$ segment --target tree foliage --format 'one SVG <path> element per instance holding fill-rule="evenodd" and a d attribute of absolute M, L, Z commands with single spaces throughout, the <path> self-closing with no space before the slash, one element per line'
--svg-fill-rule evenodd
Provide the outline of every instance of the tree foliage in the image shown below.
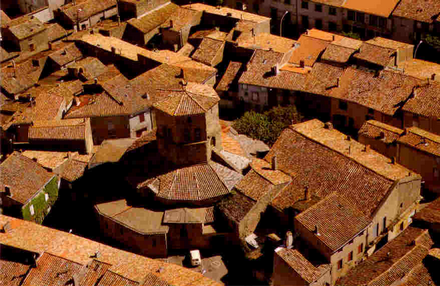
<path fill-rule="evenodd" d="M 426 43 L 431 46 L 435 49 L 439 51 L 440 51 L 440 37 L 431 35 L 429 34 L 427 34 L 422 36 L 422 40 Z"/>
<path fill-rule="evenodd" d="M 260 140 L 271 146 L 277 139 L 283 130 L 290 125 L 300 122 L 302 117 L 301 116 L 294 105 L 291 105 L 286 107 L 275 107 L 270 110 L 263 113 L 259 113 L 252 111 L 247 112 L 240 118 L 234 122 L 233 127 L 238 132 L 254 139 Z"/>
<path fill-rule="evenodd" d="M 360 34 L 352 32 L 342 32 L 342 34 L 343 36 L 351 38 L 360 40 L 361 39 Z"/>

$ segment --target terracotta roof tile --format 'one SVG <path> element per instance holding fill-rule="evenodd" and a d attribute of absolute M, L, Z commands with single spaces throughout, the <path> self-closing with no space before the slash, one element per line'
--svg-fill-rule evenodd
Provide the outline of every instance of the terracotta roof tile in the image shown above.
<path fill-rule="evenodd" d="M 439 14 L 440 8 L 440 3 L 436 0 L 427 0 L 423 1 L 413 0 L 401 0 L 395 9 L 392 14 L 393 16 L 405 18 L 415 20 L 420 22 L 424 22 L 431 23 L 435 21 Z"/>
<path fill-rule="evenodd" d="M 304 88 L 305 91 L 309 93 L 321 95 L 330 95 L 331 89 L 337 87 L 338 83 L 338 79 L 342 76 L 344 72 L 342 68 L 331 65 L 318 62 L 314 66 L 310 73 L 307 76 L 306 82 Z"/>
<path fill-rule="evenodd" d="M 300 61 L 304 61 L 305 66 L 313 66 L 322 53 L 327 47 L 331 42 L 316 38 L 305 35 L 301 35 L 299 39 L 298 38 L 299 47 L 294 50 L 290 59 L 289 58 L 289 63 L 297 65 L 300 65 Z"/>
<path fill-rule="evenodd" d="M 335 190 L 342 195 L 368 217 L 372 214 L 389 192 L 394 181 L 406 177 L 410 171 L 402 166 L 389 164 L 389 159 L 373 151 L 365 154 L 363 145 L 352 140 L 347 142 L 346 136 L 335 130 L 325 129 L 322 122 L 316 120 L 294 125 L 288 129 L 284 130 L 265 159 L 268 163 L 273 156 L 277 155 L 278 168 L 292 177 L 293 181 L 285 188 L 281 192 L 272 202 L 275 207 L 282 209 L 293 206 L 298 202 L 304 200 L 304 191 L 306 186 L 313 197 L 324 198 Z M 349 145 L 351 153 L 348 154 Z"/>
<path fill-rule="evenodd" d="M 213 39 L 209 38 L 204 38 L 198 47 L 192 55 L 192 58 L 197 61 L 201 62 L 207 65 L 213 66 L 219 63 L 214 61 L 219 58 L 217 57 L 221 54 L 223 54 L 223 50 L 225 46 L 225 42 L 223 41 Z"/>
<path fill-rule="evenodd" d="M 78 274 L 82 268 L 81 264 L 47 253 L 43 253 L 37 260 L 37 268 L 32 268 L 27 276 L 24 281 L 23 286 L 37 286 L 52 285 L 56 286 L 60 285 L 64 285 L 72 279 L 73 275 Z"/>
<path fill-rule="evenodd" d="M 325 273 L 331 269 L 330 264 L 324 264 L 314 265 L 301 254 L 298 250 L 294 249 L 288 249 L 284 248 L 276 252 L 276 256 L 277 255 L 282 258 L 294 271 L 299 274 L 301 278 L 303 278 L 306 282 L 311 283 L 315 282 L 318 279 Z"/>
<path fill-rule="evenodd" d="M 404 131 L 404 130 L 385 124 L 378 121 L 373 120 L 369 120 L 364 123 L 358 133 L 358 135 L 374 139 L 381 139 L 384 143 L 390 144 L 397 141 L 397 140 Z M 382 139 L 381 134 L 385 135 Z"/>
<path fill-rule="evenodd" d="M 8 25 L 10 31 L 17 39 L 21 40 L 44 31 L 46 28 L 40 20 L 36 17 L 29 15 L 25 15 L 11 20 Z"/>
<path fill-rule="evenodd" d="M 8 260 L 0 259 L 0 284 L 10 286 L 20 286 L 26 275 L 31 266 L 18 262 Z"/>
<path fill-rule="evenodd" d="M 217 94 L 213 88 L 206 85 L 202 85 L 193 83 L 187 83 L 187 85 L 174 90 L 163 90 L 162 93 L 168 95 L 164 99 L 154 104 L 155 108 L 160 110 L 173 116 L 180 116 L 192 114 L 204 114 L 216 104 L 220 100 Z"/>
<path fill-rule="evenodd" d="M 244 20 L 259 23 L 263 22 L 270 21 L 270 18 L 265 17 L 251 13 L 246 12 L 226 7 L 216 7 L 205 4 L 199 3 L 192 3 L 194 4 L 183 5 L 182 7 L 198 11 L 205 11 L 203 12 L 221 16 L 225 16 L 233 18 L 240 20 Z"/>
<path fill-rule="evenodd" d="M 111 271 L 107 271 L 97 285 L 98 286 L 140 286 L 140 283 L 133 281 Z"/>
<path fill-rule="evenodd" d="M 338 45 L 332 43 L 332 44 L 328 45 L 321 58 L 323 60 L 339 63 L 347 63 L 352 55 L 357 51 L 354 49 Z"/>
<path fill-rule="evenodd" d="M 413 216 L 414 220 L 423 221 L 430 223 L 440 223 L 440 198 L 439 198 L 434 201 L 429 204 L 429 205 L 418 212 Z"/>
<path fill-rule="evenodd" d="M 51 42 L 52 42 L 61 38 L 65 37 L 67 34 L 66 30 L 60 25 L 57 23 L 52 23 L 46 25 L 48 37 L 48 41 Z"/>
<path fill-rule="evenodd" d="M 339 249 L 367 227 L 370 222 L 369 218 L 364 215 L 354 204 L 335 192 L 333 194 L 329 195 L 324 199 L 295 217 L 295 220 L 302 224 L 305 228 L 311 232 L 314 232 L 316 226 L 318 229 L 318 233 L 314 235 L 332 251 L 335 251 Z"/>
<path fill-rule="evenodd" d="M 390 71 L 380 71 L 378 74 L 349 67 L 344 72 L 339 81 L 339 86 L 331 90 L 330 96 L 334 98 L 338 98 L 370 108 L 388 115 L 393 115 L 398 109 L 409 97 L 412 93 L 414 88 L 422 83 L 421 80 Z"/>
<path fill-rule="evenodd" d="M 21 92 L 35 85 L 38 81 L 42 71 L 42 67 L 38 66 L 34 66 L 31 60 L 29 60 L 22 63 L 17 64 L 15 68 L 12 65 L 1 68 L 1 87 L 6 90 L 9 94 L 16 94 Z"/>
<path fill-rule="evenodd" d="M 78 49 L 74 43 L 69 43 L 69 44 L 61 46 L 56 45 L 53 47 L 57 50 L 49 55 L 49 58 L 54 61 L 54 62 L 60 66 L 63 66 L 69 63 L 79 59 L 82 58 L 82 54 L 80 50 Z M 57 48 L 60 47 L 59 49 Z"/>
<path fill-rule="evenodd" d="M 147 33 L 155 29 L 157 29 L 175 12 L 180 9 L 178 5 L 170 2 L 170 3 L 141 17 L 137 19 L 135 18 L 128 20 L 128 24 L 134 27 L 139 30 L 143 33 Z"/>
<path fill-rule="evenodd" d="M 407 129 L 407 133 L 398 139 L 398 143 L 406 145 L 427 153 L 440 157 L 440 135 L 437 135 L 416 127 L 412 127 Z"/>
<path fill-rule="evenodd" d="M 398 67 L 403 69 L 404 74 L 406 74 L 420 79 L 424 79 L 431 78 L 435 73 L 435 77 L 437 81 L 440 79 L 440 64 L 435 63 L 421 60 L 419 59 L 411 59 L 406 61 L 398 63 Z"/>
<path fill-rule="evenodd" d="M 380 46 L 366 42 L 365 41 L 360 48 L 359 52 L 354 54 L 354 58 L 358 59 L 384 67 L 394 65 L 394 58 L 396 55 L 396 50 Z"/>
<path fill-rule="evenodd" d="M 234 187 L 243 194 L 253 200 L 258 201 L 262 197 L 268 192 L 272 190 L 274 186 L 267 180 L 265 179 L 253 170 L 252 170 Z"/>
<path fill-rule="evenodd" d="M 254 36 L 250 33 L 243 33 L 236 41 L 240 47 L 243 47 L 251 49 L 262 49 L 267 50 L 271 49 L 276 52 L 282 53 L 286 53 L 293 49 L 297 42 L 291 39 L 286 38 L 267 33 L 260 33 Z"/>
<path fill-rule="evenodd" d="M 345 277 L 338 281 L 337 285 L 376 285 L 380 286 L 391 285 L 395 282 L 399 281 L 421 262 L 427 254 L 433 243 L 429 236 L 428 231 L 411 227 L 409 227 L 397 237 L 393 239 L 367 259 L 354 268 L 349 271 Z M 414 241 L 424 236 L 428 237 L 430 243 L 426 244 L 420 244 Z"/>
<path fill-rule="evenodd" d="M 223 91 L 227 91 L 231 89 L 235 81 L 235 85 L 238 82 L 239 72 L 242 66 L 242 63 L 238 62 L 236 62 L 230 61 L 227 68 L 221 79 L 216 87 L 216 90 Z"/>
<path fill-rule="evenodd" d="M 54 176 L 54 174 L 47 171 L 37 163 L 15 151 L 0 165 L 0 183 L 2 191 L 5 189 L 5 186 L 10 186 L 11 198 L 19 203 L 24 204 L 42 189 Z"/>
<path fill-rule="evenodd" d="M 88 163 L 73 159 L 70 159 L 64 163 L 61 168 L 60 176 L 64 179 L 70 182 L 73 182 L 79 178 L 82 177 L 86 169 Z"/>
<path fill-rule="evenodd" d="M 107 71 L 107 67 L 98 59 L 94 57 L 87 57 L 85 58 L 80 60 L 76 62 L 68 67 L 70 69 L 82 69 L 83 71 L 82 76 L 84 76 L 86 80 L 90 80 L 95 78 L 104 73 Z"/>
<path fill-rule="evenodd" d="M 88 0 L 82 0 L 69 3 L 60 7 L 60 11 L 67 16 L 68 19 L 70 19 L 72 23 L 80 22 L 98 13 L 106 10 L 112 7 L 112 6 L 116 6 L 117 2 L 116 0 L 104 0 L 100 1 Z"/>
<path fill-rule="evenodd" d="M 256 50 L 251 60 L 247 65 L 247 71 L 243 72 L 238 83 L 267 87 L 277 88 L 289 90 L 303 90 L 306 77 L 306 75 L 294 72 L 280 70 L 278 75 L 272 74 L 272 69 L 275 65 L 280 63 L 284 55 L 273 51 Z"/>
<path fill-rule="evenodd" d="M 440 119 L 440 83 L 434 83 L 420 87 L 415 90 L 415 96 L 409 99 L 403 107 L 403 111 L 409 112 L 432 118 Z"/>
<path fill-rule="evenodd" d="M 435 285 L 436 278 L 436 274 L 431 272 L 429 267 L 427 267 L 422 263 L 420 263 L 420 264 L 413 268 L 404 278 L 403 283 L 399 285 L 406 286 L 426 286 Z"/>
<path fill-rule="evenodd" d="M 256 172 L 258 174 L 274 185 L 278 185 L 287 183 L 291 181 L 291 177 L 279 170 L 273 170 L 272 168 L 273 166 L 264 160 L 255 158 L 252 162 L 251 164 L 252 170 Z"/>
<path fill-rule="evenodd" d="M 0 10 L 0 17 L 1 27 L 3 27 L 10 23 L 11 21 L 11 20 L 6 13 L 2 10 Z"/>
<path fill-rule="evenodd" d="M 172 285 L 178 286 L 201 285 L 205 284 L 219 285 L 201 274 L 179 266 L 162 262 L 107 246 L 91 240 L 68 233 L 45 227 L 34 223 L 0 215 L 0 225 L 10 222 L 12 230 L 7 233 L 0 233 L 0 243 L 6 245 L 39 253 L 47 252 L 53 255 L 84 265 L 88 264 L 91 260 L 90 256 L 94 256 L 98 250 L 100 253 L 100 261 L 111 264 L 109 270 L 116 274 L 121 275 L 128 280 L 141 284 L 145 281 L 153 281 L 151 274 L 162 281 Z M 111 280 L 106 284 L 101 285 L 111 285 L 116 280 Z M 102 284 L 107 280 L 101 279 Z"/>
<path fill-rule="evenodd" d="M 167 223 L 171 224 L 176 223 L 182 224 L 189 223 L 200 223 L 198 224 L 207 223 L 213 223 L 213 206 L 208 208 L 181 208 L 166 210 L 164 214 L 163 223 Z M 209 221 L 206 220 L 207 217 Z"/>
<path fill-rule="evenodd" d="M 245 195 L 244 195 L 239 192 L 237 192 L 226 198 L 219 203 L 219 209 L 227 218 L 236 223 L 239 223 L 253 207 L 257 203 Z"/>
<path fill-rule="evenodd" d="M 67 120 L 60 120 L 38 121 L 34 121 L 32 126 L 29 129 L 29 139 L 48 140 L 65 140 L 63 139 L 72 140 L 85 140 L 86 136 L 86 121 L 83 119 L 69 119 Z"/>

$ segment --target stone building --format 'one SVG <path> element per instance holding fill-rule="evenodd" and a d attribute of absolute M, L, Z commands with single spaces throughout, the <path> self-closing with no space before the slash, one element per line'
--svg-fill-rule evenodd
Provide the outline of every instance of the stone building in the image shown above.
<path fill-rule="evenodd" d="M 15 151 L 0 165 L 1 177 L 0 207 L 3 213 L 20 218 L 36 222 L 41 224 L 55 202 L 58 196 L 59 181 L 55 174 L 49 172 L 37 163 Z"/>
<path fill-rule="evenodd" d="M 168 0 L 158 0 L 154 1 L 142 0 L 141 1 L 135 0 L 120 0 L 118 4 L 119 13 L 122 19 L 140 18 L 144 16 L 150 12 L 157 9 L 162 6 L 164 6 L 171 2 Z"/>

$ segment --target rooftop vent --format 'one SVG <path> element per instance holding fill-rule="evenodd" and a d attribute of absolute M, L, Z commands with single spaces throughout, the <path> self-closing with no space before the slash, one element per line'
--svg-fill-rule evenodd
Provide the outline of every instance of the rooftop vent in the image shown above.
<path fill-rule="evenodd" d="M 333 124 L 330 122 L 326 122 L 324 126 L 325 129 L 333 130 Z"/>

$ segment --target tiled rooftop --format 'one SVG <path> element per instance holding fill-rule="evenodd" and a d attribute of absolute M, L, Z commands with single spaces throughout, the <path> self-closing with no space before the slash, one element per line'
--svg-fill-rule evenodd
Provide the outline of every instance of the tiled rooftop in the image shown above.
<path fill-rule="evenodd" d="M 250 13 L 238 10 L 220 6 L 216 7 L 200 3 L 194 3 L 192 4 L 183 5 L 182 7 L 198 11 L 203 11 L 208 13 L 217 15 L 222 16 L 234 18 L 240 20 L 244 20 L 259 23 L 263 22 L 270 21 L 270 18 L 265 17 Z"/>
<path fill-rule="evenodd" d="M 370 220 L 352 203 L 342 195 L 338 195 L 336 191 L 319 202 L 309 208 L 295 217 L 295 219 L 309 231 L 314 233 L 316 237 L 319 240 L 329 248 L 333 252 L 338 250 L 351 240 L 357 235 L 368 227 Z M 318 233 L 314 232 L 317 227 Z"/>
<path fill-rule="evenodd" d="M 423 1 L 413 0 L 401 0 L 395 9 L 392 14 L 393 16 L 415 20 L 420 22 L 424 22 L 431 23 L 437 19 L 438 22 L 438 18 L 440 9 L 440 2 L 436 0 L 427 0 Z"/>
<path fill-rule="evenodd" d="M 405 74 L 418 78 L 423 79 L 427 79 L 427 78 L 431 79 L 432 75 L 436 74 L 435 75 L 436 81 L 440 81 L 440 64 L 435 63 L 421 60 L 419 59 L 412 59 L 405 61 L 398 64 L 398 67 L 402 69 Z"/>
<path fill-rule="evenodd" d="M 221 79 L 216 87 L 216 90 L 222 91 L 226 91 L 230 90 L 232 84 L 239 82 L 237 77 L 242 66 L 242 63 L 238 62 L 236 62 L 230 61 L 227 68 Z"/>
<path fill-rule="evenodd" d="M 51 42 L 55 41 L 61 38 L 66 36 L 67 34 L 66 30 L 60 25 L 57 23 L 51 23 L 45 25 L 47 30 L 48 37 L 48 41 Z"/>
<path fill-rule="evenodd" d="M 182 208 L 172 209 L 166 210 L 164 214 L 163 223 L 172 224 L 177 223 L 182 224 L 197 223 L 201 224 L 202 223 L 213 223 L 213 207 L 208 208 Z"/>
<path fill-rule="evenodd" d="M 6 13 L 2 10 L 0 10 L 0 19 L 1 27 L 3 27 L 10 23 L 11 21 L 11 20 Z"/>
<path fill-rule="evenodd" d="M 131 25 L 143 33 L 147 33 L 151 31 L 160 27 L 173 13 L 179 9 L 179 6 L 173 3 L 169 2 L 169 3 L 145 15 L 140 18 L 132 18 L 126 22 Z"/>
<path fill-rule="evenodd" d="M 62 43 L 63 44 L 55 44 L 52 48 L 57 50 L 55 51 L 49 55 L 49 58 L 54 61 L 54 62 L 60 66 L 64 66 L 66 64 L 82 58 L 82 54 L 80 50 L 78 49 L 74 43 L 70 43 L 66 44 Z"/>
<path fill-rule="evenodd" d="M 14 36 L 19 40 L 22 40 L 31 36 L 39 33 L 45 30 L 46 28 L 40 20 L 35 17 L 31 15 L 25 15 L 20 17 L 19 17 L 12 20 L 8 23 L 9 29 Z"/>
<path fill-rule="evenodd" d="M 6 90 L 10 94 L 16 94 L 21 92 L 31 87 L 37 83 L 41 73 L 43 67 L 35 67 L 31 60 L 19 64 L 18 63 L 14 69 L 13 63 L 1 69 L 1 87 Z"/>
<path fill-rule="evenodd" d="M 64 120 L 49 120 L 45 121 L 41 120 L 33 121 L 33 125 L 29 129 L 29 139 L 50 140 L 85 140 L 86 134 L 86 119 L 66 119 Z"/>
<path fill-rule="evenodd" d="M 423 260 L 426 256 L 433 243 L 429 235 L 427 230 L 425 230 L 409 227 L 397 237 L 393 239 L 367 259 L 354 268 L 349 271 L 345 277 L 338 281 L 337 285 L 344 285 L 348 286 L 357 285 L 391 285 L 404 277 Z"/>
<path fill-rule="evenodd" d="M 94 57 L 87 57 L 85 58 L 80 60 L 76 62 L 68 67 L 70 69 L 82 69 L 82 75 L 88 80 L 93 79 L 106 72 L 107 71 L 107 67 L 98 59 Z"/>
<path fill-rule="evenodd" d="M 325 273 L 330 270 L 330 264 L 322 264 L 314 265 L 301 254 L 298 250 L 294 249 L 289 249 L 283 248 L 278 251 L 276 251 L 276 255 L 282 258 L 294 271 L 300 275 L 302 279 L 309 283 L 313 283 Z"/>
<path fill-rule="evenodd" d="M 314 66 L 311 71 L 307 76 L 307 77 L 304 89 L 307 92 L 314 94 L 325 95 L 329 95 L 332 88 L 337 87 L 338 83 L 338 79 L 342 76 L 343 72 L 342 68 L 327 64 L 318 62 Z"/>
<path fill-rule="evenodd" d="M 243 33 L 237 40 L 238 45 L 242 47 L 253 49 L 262 49 L 267 50 L 271 49 L 276 52 L 282 53 L 286 53 L 294 48 L 294 47 L 297 42 L 293 40 L 288 38 L 282 37 L 267 33 L 260 33 L 254 36 L 250 33 Z"/>
<path fill-rule="evenodd" d="M 75 159 L 69 159 L 61 166 L 60 171 L 57 171 L 62 178 L 70 182 L 73 182 L 79 178 L 82 177 L 85 171 L 87 166 L 87 162 L 80 161 Z"/>
<path fill-rule="evenodd" d="M 89 0 L 79 0 L 74 2 L 69 3 L 60 7 L 61 12 L 65 14 L 71 21 L 73 23 L 80 22 L 98 13 L 108 9 L 117 4 L 117 0 L 103 0 L 99 1 Z"/>
<path fill-rule="evenodd" d="M 375 64 L 383 67 L 390 66 L 394 66 L 394 59 L 396 55 L 396 50 L 394 49 L 381 46 L 367 42 L 364 42 L 360 48 L 358 53 L 355 53 L 353 57 L 362 60 L 366 62 Z"/>
<path fill-rule="evenodd" d="M 142 285 L 146 276 L 150 282 L 154 277 L 159 278 L 169 284 L 177 286 L 208 285 L 218 285 L 218 284 L 198 273 L 176 265 L 166 263 L 113 248 L 106 245 L 71 234 L 42 226 L 34 223 L 0 215 L 0 225 L 10 222 L 12 230 L 6 233 L 0 233 L 0 243 L 6 245 L 39 253 L 47 252 L 52 255 L 60 257 L 82 265 L 87 265 L 90 261 L 92 256 L 98 251 L 100 252 L 100 261 L 111 264 L 110 271 Z M 104 278 L 99 285 L 119 285 L 111 283 L 116 280 L 111 280 L 107 284 L 103 282 Z"/>
<path fill-rule="evenodd" d="M 360 135 L 370 138 L 375 139 L 380 138 L 386 143 L 392 143 L 396 141 L 404 131 L 404 130 L 388 125 L 378 121 L 373 120 L 369 120 L 364 123 L 358 133 Z M 381 134 L 385 135 L 381 138 Z"/>
<path fill-rule="evenodd" d="M 432 202 L 427 206 L 418 212 L 413 216 L 414 220 L 422 221 L 435 224 L 440 222 L 440 197 Z"/>
<path fill-rule="evenodd" d="M 197 61 L 198 61 L 207 65 L 213 66 L 217 64 L 218 63 L 213 61 L 217 59 L 218 59 L 219 55 L 223 55 L 223 50 L 225 46 L 225 42 L 220 40 L 217 40 L 209 38 L 204 38 L 198 47 L 192 55 L 192 58 Z"/>
<path fill-rule="evenodd" d="M 11 194 L 11 198 L 19 203 L 24 204 L 46 185 L 54 175 L 54 174 L 47 171 L 41 166 L 39 164 L 15 151 L 0 165 L 0 182 L 1 190 L 5 191 L 5 186 L 9 186 Z"/>
<path fill-rule="evenodd" d="M 440 135 L 437 135 L 416 127 L 411 127 L 406 129 L 406 133 L 397 140 L 401 144 L 407 145 L 414 148 L 427 153 L 440 157 Z"/>
<path fill-rule="evenodd" d="M 431 118 L 440 118 L 440 83 L 431 83 L 431 84 L 420 87 L 415 90 L 414 94 L 415 96 L 410 98 L 403 107 L 403 111 L 412 113 L 420 115 Z"/>
<path fill-rule="evenodd" d="M 332 44 L 328 45 L 321 58 L 322 60 L 339 63 L 347 63 L 352 55 L 357 51 L 354 49 L 338 45 L 332 43 Z"/>
<path fill-rule="evenodd" d="M 154 104 L 154 107 L 159 110 L 173 116 L 180 116 L 192 114 L 204 114 L 214 106 L 220 99 L 214 89 L 210 86 L 192 83 L 187 83 L 187 84 L 177 89 L 171 90 L 163 90 L 162 93 L 167 96 L 163 96 L 164 99 Z"/>
<path fill-rule="evenodd" d="M 256 202 L 239 192 L 237 192 L 223 200 L 219 204 L 219 208 L 222 213 L 230 220 L 236 222 L 234 223 L 239 223 L 246 215 L 252 208 L 256 203 Z"/>
<path fill-rule="evenodd" d="M 29 265 L 18 262 L 11 260 L 0 258 L 0 285 L 15 286 L 21 286 L 24 279 L 27 273 L 31 266 Z"/>
<path fill-rule="evenodd" d="M 404 101 L 407 100 L 412 93 L 414 87 L 423 84 L 421 80 L 390 71 L 383 70 L 376 74 L 375 73 L 349 67 L 344 72 L 339 81 L 339 86 L 332 89 L 330 95 L 332 97 L 356 103 L 383 113 L 387 115 L 393 115 Z"/>

